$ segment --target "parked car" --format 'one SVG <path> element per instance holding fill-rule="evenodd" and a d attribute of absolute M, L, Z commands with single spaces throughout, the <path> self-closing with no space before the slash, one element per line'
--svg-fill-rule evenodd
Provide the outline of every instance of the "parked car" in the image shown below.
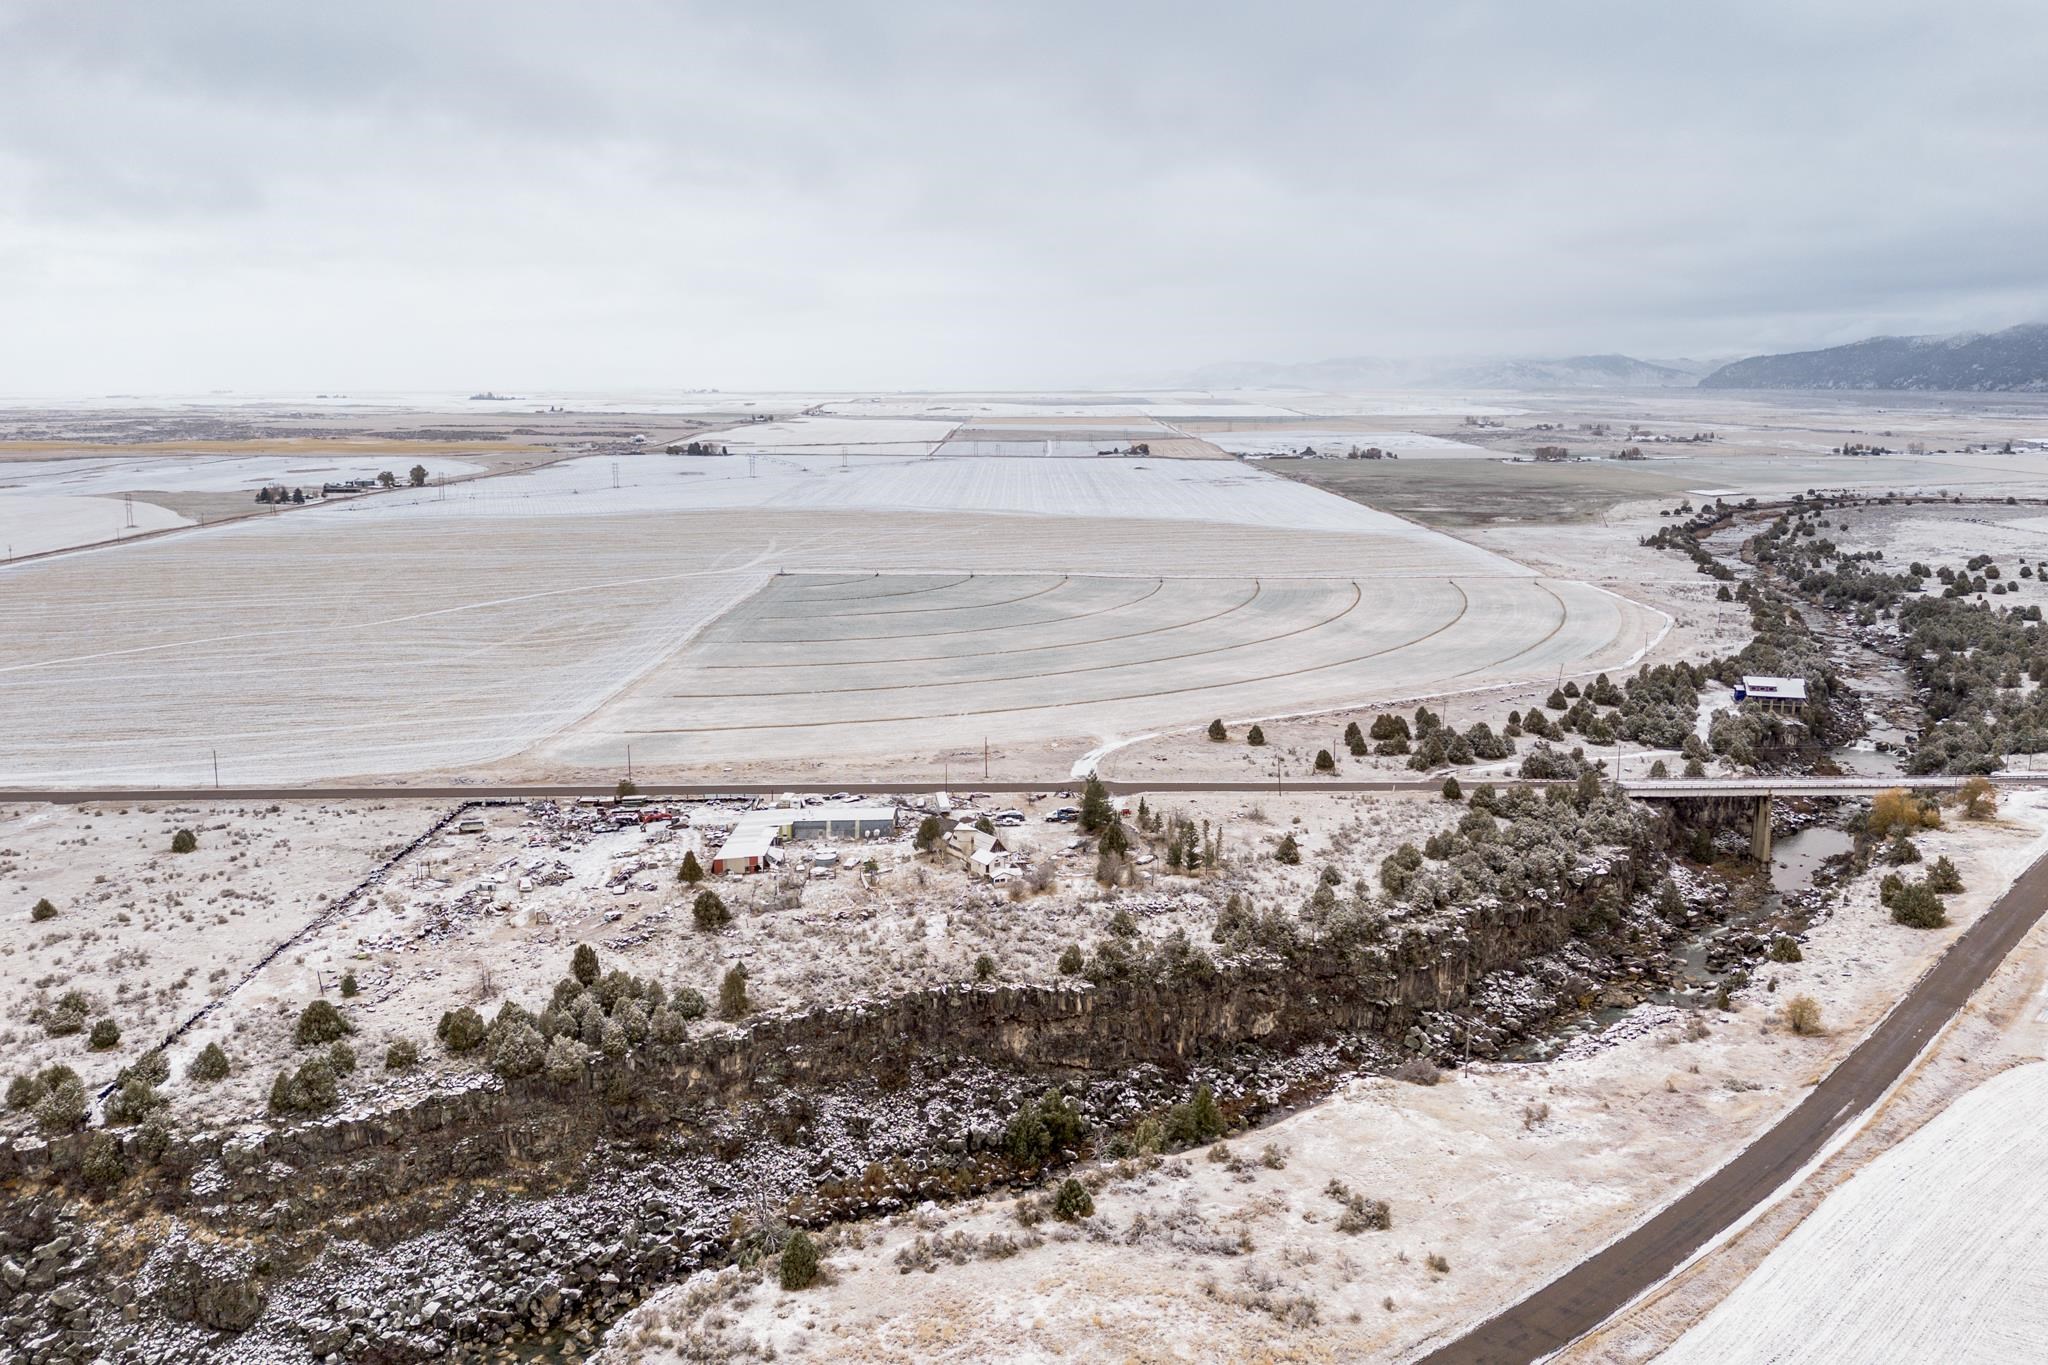
<path fill-rule="evenodd" d="M 1078 821 L 1080 814 L 1079 807 L 1064 806 L 1055 810 L 1044 818 L 1047 823 L 1073 823 Z"/>

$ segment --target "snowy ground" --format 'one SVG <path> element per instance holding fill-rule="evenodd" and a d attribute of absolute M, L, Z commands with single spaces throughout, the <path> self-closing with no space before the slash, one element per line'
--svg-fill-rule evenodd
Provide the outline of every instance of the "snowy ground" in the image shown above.
<path fill-rule="evenodd" d="M 1369 508 L 1245 466 L 1213 461 L 1074 458 L 866 458 L 788 452 L 757 457 L 640 455 L 581 459 L 448 490 L 430 488 L 320 509 L 316 516 L 351 521 L 398 518 L 456 522 L 476 518 L 616 515 L 666 510 L 782 509 L 827 511 L 904 510 L 942 514 L 989 513 L 1075 518 L 1133 518 L 1371 533 L 1407 539 L 1434 538 L 1434 534 Z"/>
<path fill-rule="evenodd" d="M 1907 1140 L 1879 1157 L 1830 1196 L 1712 1314 L 1659 1358 L 1668 1365 L 1729 1365 L 1733 1362 L 1826 1362 L 1830 1365 L 1915 1359 L 1993 1362 L 2035 1358 L 2048 1337 L 2048 1141 L 2039 1120 L 2048 1099 L 2048 1062 L 2013 1069 L 1965 1096 Z"/>
<path fill-rule="evenodd" d="M 691 438 L 716 444 L 740 453 L 758 451 L 789 451 L 836 454 L 843 452 L 862 454 L 919 455 L 932 453 L 959 425 L 955 421 L 894 418 L 859 418 L 803 416 L 769 422 L 758 422 L 704 432 Z"/>
<path fill-rule="evenodd" d="M 1642 614 L 1625 601 L 1579 584 L 1523 578 L 1416 578 L 1388 601 L 1375 580 L 1192 579 L 957 574 L 846 579 L 828 575 L 782 575 L 583 723 L 548 743 L 546 751 L 570 763 L 595 763 L 631 744 L 647 761 L 703 761 L 742 751 L 757 759 L 806 757 L 825 744 L 841 756 L 913 752 L 942 723 L 969 739 L 986 732 L 1010 744 L 1077 734 L 1103 740 L 1169 725 L 1353 699 L 1451 690 L 1508 677 L 1548 680 L 1561 668 L 1617 664 L 1646 637 Z"/>
<path fill-rule="evenodd" d="M 1503 459 L 1502 453 L 1456 440 L 1397 430 L 1364 430 L 1300 428 L 1212 430 L 1214 423 L 1191 424 L 1190 430 L 1201 430 L 1210 442 L 1230 453 L 1273 455 L 1297 453 L 1307 448 L 1326 455 L 1341 455 L 1354 448 L 1378 447 L 1393 452 L 1402 458 L 1445 459 Z"/>
<path fill-rule="evenodd" d="M 20 954 L 8 1018 L 38 998 L 32 973 L 76 972 L 45 995 L 78 983 L 101 994 L 126 1031 L 123 1049 L 81 1070 L 100 1081 L 197 1005 L 235 986 L 232 997 L 172 1052 L 175 1073 L 206 1043 L 218 1040 L 239 1065 L 231 1079 L 202 1089 L 175 1078 L 164 1091 L 181 1112 L 213 1120 L 261 1110 L 271 1077 L 295 1055 L 288 1036 L 298 1010 L 325 991 L 358 1027 L 353 1046 L 372 1063 L 400 1036 L 422 1045 L 423 1070 L 394 1081 L 372 1064 L 350 1085 L 355 1098 L 471 1068 L 431 1043 L 441 1012 L 468 1003 L 489 1014 L 505 998 L 540 1009 L 578 942 L 596 946 L 606 964 L 713 997 L 727 967 L 744 962 L 759 1008 L 794 1008 L 971 980 L 977 957 L 989 954 L 1002 981 L 1054 981 L 1062 948 L 1099 942 L 1118 908 L 1129 909 L 1142 939 L 1179 931 L 1208 944 L 1218 908 L 1235 892 L 1260 908 L 1305 902 L 1326 864 L 1346 883 L 1372 877 L 1385 854 L 1447 825 L 1459 811 L 1434 798 L 1300 796 L 1274 799 L 1162 798 L 1160 811 L 1211 822 L 1222 831 L 1227 868 L 1192 878 L 1146 863 L 1134 888 L 1109 893 L 1093 882 L 1094 855 L 1070 849 L 1075 829 L 1040 818 L 1068 798 L 983 802 L 984 810 L 1018 804 L 1029 823 L 1001 831 L 1020 869 L 1042 865 L 1050 880 L 1040 891 L 972 883 L 957 864 L 914 858 L 907 825 L 898 837 L 792 845 L 783 872 L 709 879 L 736 917 L 725 933 L 697 932 L 690 911 L 696 891 L 675 879 L 686 850 L 706 865 L 720 835 L 706 828 L 576 829 L 513 807 L 486 811 L 484 833 L 446 832 L 395 868 L 381 886 L 241 985 L 242 970 L 370 868 L 379 846 L 416 836 L 445 808 L 418 803 L 238 813 L 206 822 L 201 852 L 178 859 L 166 854 L 171 815 L 92 808 L 75 822 L 36 807 L 13 822 L 20 907 L 0 925 Z M 124 906 L 142 913 L 156 947 L 143 955 L 80 946 L 113 936 Z M 22 1027 L 16 1040 L 28 1062 L 79 1061 L 81 1039 L 44 1040 Z M 220 866 L 266 868 L 239 897 L 213 888 Z M 26 907 L 45 893 L 65 906 L 61 920 L 30 927 Z M 1269 848 L 1290 829 L 1305 850 L 1298 867 L 1273 862 Z M 837 871 L 812 877 L 804 860 L 823 848 L 841 855 Z M 355 861 L 336 862 L 333 839 L 347 835 L 363 841 Z M 335 983 L 352 969 L 362 994 L 342 1002 Z M 87 835 L 86 854 L 70 855 L 65 835 Z M 302 895 L 277 897 L 284 876 Z M 200 888 L 221 899 L 197 906 Z"/>
<path fill-rule="evenodd" d="M 1767 965 L 1731 1013 L 1639 1007 L 1595 1040 L 1544 1064 L 1473 1066 L 1430 1089 L 1371 1079 L 1227 1144 L 1241 1169 L 1194 1151 L 1151 1172 L 1100 1166 L 1095 1218 L 1069 1236 L 1042 1225 L 1043 1243 L 1006 1255 L 986 1251 L 990 1232 L 1022 1237 L 1008 1199 L 974 1201 L 925 1216 L 864 1224 L 828 1256 L 830 1283 L 795 1295 L 738 1274 L 725 1283 L 706 1275 L 656 1296 L 612 1331 L 608 1360 L 672 1361 L 711 1340 L 742 1357 L 770 1346 L 782 1358 L 1091 1359 L 1395 1358 L 1444 1340 L 1611 1240 L 1715 1167 L 1801 1097 L 1809 1081 L 1845 1053 L 1925 967 L 2048 842 L 2048 794 L 2008 795 L 2004 823 L 1959 825 L 1920 837 L 1927 857 L 1948 853 L 1970 888 L 1950 901 L 1951 929 L 1927 933 L 1894 926 L 1876 906 L 1873 873 L 1806 936 L 1804 962 Z M 1343 1232 L 1329 1180 L 1391 1205 L 1391 1231 Z M 939 1257 L 935 1272 L 899 1273 L 898 1251 L 942 1230 L 968 1251 L 964 1265 Z M 1821 1002 L 1825 1037 L 1797 1038 L 1777 1022 L 1781 1002 L 1803 991 Z M 1275 1170 L 1258 1159 L 1269 1144 L 1287 1163 Z"/>
<path fill-rule="evenodd" d="M 316 490 L 325 482 L 369 478 L 387 470 L 403 481 L 412 466 L 424 466 L 432 479 L 478 473 L 485 466 L 472 462 L 428 455 L 360 454 L 324 449 L 261 455 L 182 455 L 118 456 L 0 462 L 0 504 L 20 491 L 45 494 L 100 495 L 134 491 L 245 491 L 252 497 L 260 487 L 279 484 Z"/>
<path fill-rule="evenodd" d="M 59 1061 L 74 1068 L 93 1089 L 104 1084 L 198 1007 L 223 992 L 275 943 L 291 935 L 377 866 L 385 849 L 401 846 L 423 831 L 444 808 L 405 802 L 292 804 L 262 808 L 124 806 L 0 808 L 0 1049 L 6 1076 Z M 84 1034 L 49 1036 L 28 1015 L 72 990 L 84 991 L 94 1003 L 91 1018 L 112 1017 L 122 1032 L 117 1048 L 89 1051 Z M 181 827 L 198 833 L 199 850 L 182 856 L 168 852 L 172 833 Z M 56 905 L 57 917 L 35 923 L 29 910 L 42 897 Z"/>
<path fill-rule="evenodd" d="M 117 540 L 127 536 L 193 524 L 189 519 L 168 509 L 139 500 L 131 504 L 114 497 L 68 496 L 0 490 L 0 554 L 9 559 L 77 546 Z"/>

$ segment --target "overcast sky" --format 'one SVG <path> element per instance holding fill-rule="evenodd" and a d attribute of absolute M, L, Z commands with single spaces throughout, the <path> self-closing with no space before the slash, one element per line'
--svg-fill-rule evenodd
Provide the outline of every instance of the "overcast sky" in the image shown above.
<path fill-rule="evenodd" d="M 1650 4 L 1553 1 L 1262 3 L 535 3 L 0 0 L 0 392 L 528 388 L 999 387 L 1126 382 L 1216 361 L 1433 354 L 1722 354 L 2048 318 L 2048 8 L 2037 1 Z"/>

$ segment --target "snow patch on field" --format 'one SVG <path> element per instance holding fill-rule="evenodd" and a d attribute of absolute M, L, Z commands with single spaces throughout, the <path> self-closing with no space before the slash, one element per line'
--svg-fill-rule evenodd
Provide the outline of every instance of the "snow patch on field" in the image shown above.
<path fill-rule="evenodd" d="M 1899 1146 L 1883 1154 L 1824 1201 L 1719 1307 L 1660 1358 L 1665 1365 L 1724 1365 L 1728 1362 L 1848 1362 L 1908 1360 L 2001 1361 L 2037 1358 L 2048 1333 L 2048 1136 L 2038 1119 L 2048 1101 L 2048 1063 L 2013 1069 L 1971 1092 Z"/>
<path fill-rule="evenodd" d="M 162 507 L 140 501 L 133 504 L 134 528 L 127 527 L 128 510 L 120 498 L 0 493 L 0 554 L 13 558 L 193 524 L 190 520 Z"/>

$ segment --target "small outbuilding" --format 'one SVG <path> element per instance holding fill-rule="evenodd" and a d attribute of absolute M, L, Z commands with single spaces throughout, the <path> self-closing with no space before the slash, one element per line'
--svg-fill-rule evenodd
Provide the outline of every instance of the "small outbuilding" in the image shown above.
<path fill-rule="evenodd" d="M 777 837 L 776 828 L 763 824 L 741 824 L 735 828 L 713 855 L 710 870 L 715 876 L 730 872 L 747 873 L 760 871 Z"/>

